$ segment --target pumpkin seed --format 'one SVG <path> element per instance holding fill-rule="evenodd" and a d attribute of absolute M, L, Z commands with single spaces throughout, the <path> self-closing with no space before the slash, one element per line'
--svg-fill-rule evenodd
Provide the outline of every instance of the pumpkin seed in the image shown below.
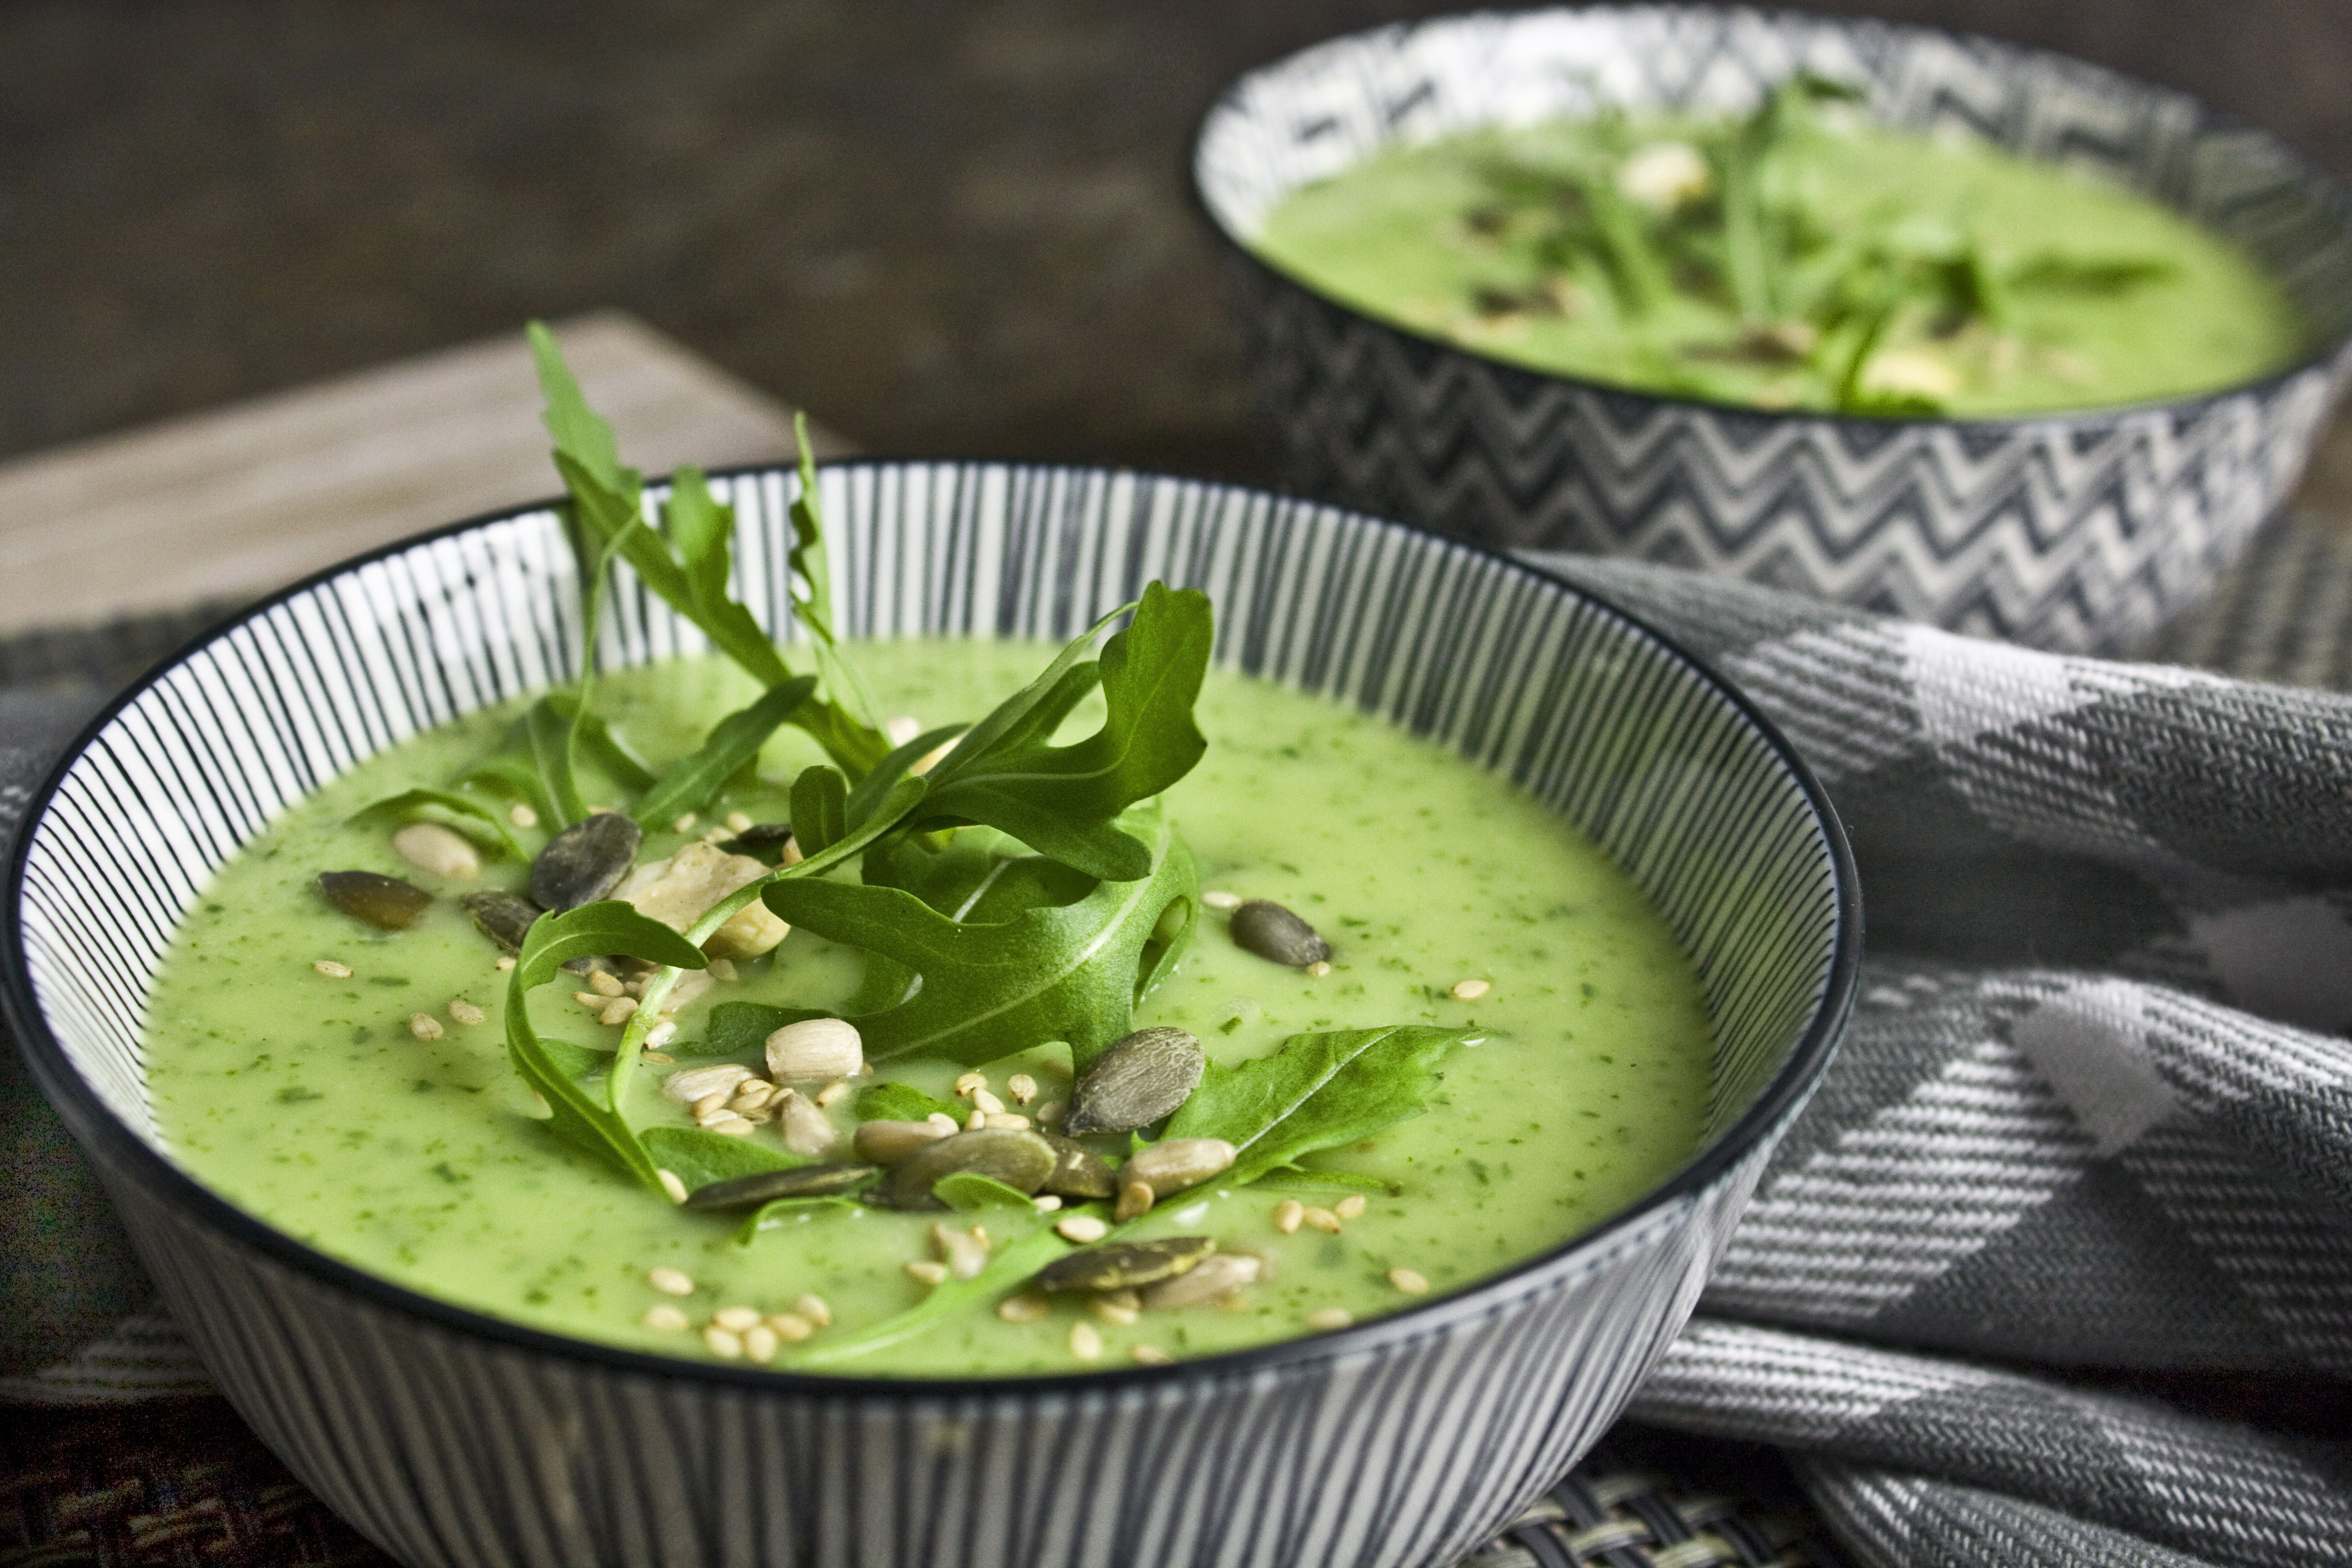
<path fill-rule="evenodd" d="M 785 846 L 792 837 L 791 823 L 764 823 L 752 825 L 719 845 L 720 848 L 730 854 L 749 856 L 771 866 L 778 865 L 782 860 Z"/>
<path fill-rule="evenodd" d="M 562 830 L 551 840 L 531 867 L 530 896 L 546 910 L 561 912 L 601 899 L 614 889 L 631 869 L 642 842 L 641 830 L 633 819 L 615 811 L 593 815 Z"/>
<path fill-rule="evenodd" d="M 914 1210 L 938 1209 L 946 1206 L 932 1195 L 933 1184 L 947 1175 L 966 1171 L 995 1179 L 1026 1195 L 1034 1194 L 1057 1166 L 1057 1152 L 1035 1132 L 985 1128 L 959 1132 L 915 1150 L 892 1167 L 887 1180 L 877 1189 L 883 1202 L 895 1208 Z"/>
<path fill-rule="evenodd" d="M 1072 1135 L 1119 1132 L 1137 1130 L 1173 1112 L 1196 1088 L 1203 1073 L 1204 1054 L 1197 1037 L 1181 1028 L 1157 1026 L 1132 1032 L 1108 1046 L 1076 1081 L 1062 1131 Z"/>
<path fill-rule="evenodd" d="M 719 1210 L 750 1207 L 780 1199 L 832 1196 L 855 1192 L 881 1173 L 876 1166 L 858 1163 L 824 1163 L 758 1173 L 751 1175 L 709 1184 L 689 1193 L 683 1206 L 698 1210 Z"/>
<path fill-rule="evenodd" d="M 536 903 L 510 892 L 499 890 L 482 890 L 466 894 L 462 902 L 477 929 L 508 952 L 519 952 L 530 924 L 543 912 Z"/>
<path fill-rule="evenodd" d="M 1181 1276 L 1155 1284 L 1142 1292 L 1142 1305 L 1148 1310 L 1161 1310 L 1206 1303 L 1258 1279 L 1264 1266 L 1262 1258 L 1242 1253 L 1218 1253 Z"/>
<path fill-rule="evenodd" d="M 1333 953 L 1330 945 L 1310 924 L 1284 906 L 1267 900 L 1251 900 L 1241 904 L 1231 915 L 1230 930 L 1234 942 L 1246 951 L 1287 966 L 1303 969 L 1315 963 L 1328 961 Z"/>
<path fill-rule="evenodd" d="M 947 1135 L 946 1131 L 929 1121 L 876 1120 L 861 1123 L 853 1135 L 853 1146 L 860 1158 L 879 1165 L 893 1165 L 917 1150 Z"/>
<path fill-rule="evenodd" d="M 1038 1134 L 1055 1150 L 1058 1163 L 1041 1186 L 1041 1191 L 1070 1198 L 1095 1199 L 1114 1197 L 1117 1190 L 1116 1177 L 1109 1163 L 1087 1147 L 1066 1137 L 1049 1132 Z"/>
<path fill-rule="evenodd" d="M 409 928 L 433 900 L 430 894 L 401 879 L 365 870 L 321 872 L 317 879 L 322 897 L 339 910 L 380 929 L 390 931 Z"/>
<path fill-rule="evenodd" d="M 1169 1139 L 1137 1152 L 1120 1169 L 1121 1184 L 1141 1183 L 1149 1186 L 1155 1200 L 1193 1187 L 1233 1166 L 1238 1152 L 1225 1140 L 1209 1138 Z"/>
<path fill-rule="evenodd" d="M 1031 1283 L 1048 1293 L 1076 1290 L 1097 1291 L 1139 1289 L 1187 1273 L 1215 1251 L 1216 1240 L 1208 1237 L 1173 1237 L 1137 1242 L 1108 1242 L 1066 1255 L 1038 1272 Z"/>

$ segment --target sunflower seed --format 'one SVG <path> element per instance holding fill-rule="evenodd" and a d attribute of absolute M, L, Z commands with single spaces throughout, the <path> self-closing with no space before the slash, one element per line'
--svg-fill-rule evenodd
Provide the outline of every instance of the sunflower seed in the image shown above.
<path fill-rule="evenodd" d="M 1234 1145 L 1224 1140 L 1206 1138 L 1170 1139 L 1139 1151 L 1129 1159 L 1119 1173 L 1122 1184 L 1139 1182 L 1149 1185 L 1155 1200 L 1193 1187 L 1233 1166 L 1237 1154 Z"/>
<path fill-rule="evenodd" d="M 1202 1077 L 1204 1055 L 1198 1038 L 1181 1028 L 1157 1026 L 1130 1033 L 1108 1047 L 1076 1081 L 1062 1129 L 1072 1135 L 1129 1131 L 1145 1126 L 1174 1111 L 1195 1089 Z"/>
<path fill-rule="evenodd" d="M 1331 946 L 1311 925 L 1286 907 L 1267 900 L 1250 900 L 1234 910 L 1229 926 L 1234 941 L 1246 951 L 1290 967 L 1302 968 L 1331 958 Z"/>
<path fill-rule="evenodd" d="M 629 872 L 642 843 L 642 834 L 635 821 L 620 813 L 604 813 L 589 816 L 564 829 L 550 841 L 533 864 L 530 875 L 530 897 L 544 909 L 560 912 L 599 900 L 616 887 Z"/>
<path fill-rule="evenodd" d="M 780 1083 L 821 1082 L 855 1076 L 865 1070 L 861 1037 L 856 1026 L 840 1018 L 816 1018 L 786 1025 L 766 1037 L 765 1056 L 772 1076 Z"/>

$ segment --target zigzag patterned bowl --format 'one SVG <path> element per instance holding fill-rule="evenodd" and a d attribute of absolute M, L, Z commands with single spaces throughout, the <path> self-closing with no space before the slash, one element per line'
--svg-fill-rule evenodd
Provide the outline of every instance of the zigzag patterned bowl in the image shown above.
<path fill-rule="evenodd" d="M 1822 1068 L 1850 1005 L 1859 934 L 1852 867 L 1820 792 L 1769 727 L 1690 658 L 1618 612 L 1518 564 L 1391 524 L 1247 490 L 1101 471 L 880 463 L 826 468 L 820 483 L 836 548 L 836 623 L 873 637 L 932 633 L 1065 638 L 1157 576 L 1205 588 L 1218 604 L 1217 661 L 1381 713 L 1509 776 L 1592 833 L 1667 912 L 1704 980 L 1718 1038 L 1708 1141 L 1674 1178 L 1591 1234 L 1447 1298 L 1342 1331 L 1175 1365 L 990 1381 L 867 1380 L 677 1361 L 562 1339 L 482 1316 L 356 1271 L 221 1201 L 175 1165 L 144 1085 L 139 1022 L 169 933 L 215 868 L 308 789 L 417 731 L 558 679 L 577 662 L 572 558 L 547 509 L 469 524 L 332 572 L 244 616 L 136 688 L 77 745 L 29 812 L 6 891 L 7 1003 L 37 1078 L 91 1155 L 170 1309 L 236 1406 L 307 1484 L 398 1558 L 415 1564 L 948 1563 L 977 1568 L 1451 1563 L 1540 1493 L 1602 1432 L 1684 1321 L 1769 1152 Z M 784 576 L 792 473 L 754 470 L 715 481 L 739 510 L 740 590 L 768 626 L 792 632 Z M 698 634 L 625 580 L 598 650 L 609 667 L 700 650 Z"/>
<path fill-rule="evenodd" d="M 2216 116 L 2189 98 L 2048 53 L 1885 23 L 1666 6 L 1466 15 L 1349 36 L 1294 55 L 1237 80 L 1205 116 L 1194 150 L 1196 191 L 1229 257 L 1263 419 L 1293 488 L 1496 548 L 1562 548 L 1673 562 L 1971 631 L 2073 651 L 2125 651 L 2202 594 L 2289 493 L 2335 396 L 2352 372 L 2352 198 L 2273 138 Z M 1588 113 L 1601 105 L 1735 111 L 1800 68 L 1868 86 L 1873 113 L 1906 128 L 1960 127 L 2026 154 L 2081 165 L 2156 195 L 2244 245 L 2280 277 L 2326 346 L 2303 363 L 2252 385 L 2158 405 L 1998 421 L 1863 420 L 1744 410 L 1614 388 L 1505 364 L 1335 302 L 1254 257 L 1247 241 L 1281 197 L 1385 148 L 1487 125 Z"/>

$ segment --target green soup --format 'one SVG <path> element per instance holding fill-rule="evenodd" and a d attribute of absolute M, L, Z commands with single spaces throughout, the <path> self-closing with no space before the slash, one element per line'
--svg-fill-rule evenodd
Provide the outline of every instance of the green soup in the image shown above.
<path fill-rule="evenodd" d="M 1313 976 L 1240 951 L 1213 909 L 1177 968 L 1138 1008 L 1137 1023 L 1186 1027 L 1224 1062 L 1263 1055 L 1300 1031 L 1403 1022 L 1475 1027 L 1483 1039 L 1450 1052 L 1433 1109 L 1358 1145 L 1307 1161 L 1375 1182 L 1360 1213 L 1338 1186 L 1209 1184 L 1171 1198 L 1133 1227 L 1139 1236 L 1199 1235 L 1265 1259 L 1260 1279 L 1214 1305 L 1134 1315 L 1063 1305 L 1031 1321 L 1006 1321 L 983 1304 L 837 1367 L 856 1373 L 975 1374 L 1075 1369 L 1097 1340 L 1102 1363 L 1227 1351 L 1401 1308 L 1416 1274 L 1442 1292 L 1555 1246 L 1636 1199 L 1693 1152 L 1709 1093 L 1710 1031 L 1698 985 L 1664 921 L 1594 846 L 1506 782 L 1353 709 L 1213 671 L 1198 708 L 1210 752 L 1166 801 L 1200 861 L 1202 889 L 1278 900 L 1306 915 L 1334 944 L 1330 973 Z M 446 894 L 521 882 L 520 869 L 492 861 L 473 883 L 437 883 L 396 857 L 383 828 L 348 825 L 351 811 L 401 788 L 441 780 L 490 741 L 508 714 L 484 713 L 388 751 L 299 804 L 220 870 L 181 931 L 158 979 L 147 1026 L 150 1082 L 163 1136 L 185 1166 L 234 1202 L 330 1254 L 427 1294 L 554 1332 L 675 1355 L 713 1354 L 695 1331 L 728 1307 L 776 1315 L 814 1293 L 832 1324 L 774 1352 L 772 1365 L 820 1364 L 828 1341 L 908 1310 L 929 1288 L 909 1273 L 937 1217 L 846 1205 L 809 1211 L 739 1241 L 740 1217 L 684 1212 L 546 1133 L 503 1053 L 499 954 L 446 897 L 407 931 L 378 932 L 325 906 L 312 880 L 321 869 L 374 868 Z M 1029 645 L 913 641 L 861 646 L 856 657 L 889 711 L 974 712 L 1034 674 L 1047 652 Z M 691 660 L 614 677 L 598 707 L 645 755 L 677 756 L 751 690 L 730 668 Z M 707 1007 L 732 998 L 824 1006 L 850 994 L 857 956 L 798 931 L 680 1014 L 681 1040 L 697 1036 Z M 1045 1100 L 1067 1094 L 1067 1053 L 1045 1047 L 982 1068 L 997 1094 L 1026 1071 Z M 1052 1214 L 998 1208 L 944 1219 L 983 1226 L 998 1249 L 1055 1222 Z M 599 1032 L 555 986 L 532 995 L 543 1028 L 587 1043 Z M 781 792 L 746 780 L 715 808 L 768 821 L 786 815 Z M 893 1060 L 885 1073 L 949 1100 L 959 1067 Z M 646 1072 L 629 1112 L 639 1122 L 688 1122 Z M 815 752 L 786 736 L 761 755 L 761 780 L 786 778 Z M 1285 1199 L 1322 1213 L 1287 1233 L 1274 1222 Z M 648 1273 L 666 1267 L 692 1281 L 681 1298 L 654 1289 Z M 665 856 L 689 835 L 649 831 L 643 857 Z M 845 1140 L 855 1124 L 846 1098 L 829 1108 Z M 410 1021 L 421 1013 L 442 1031 L 420 1039 Z"/>
<path fill-rule="evenodd" d="M 2309 331 L 2280 286 L 2240 248 L 2152 200 L 2100 179 L 1972 141 L 1938 141 L 1852 121 L 1784 90 L 1771 112 L 1742 125 L 1661 119 L 1612 119 L 1483 132 L 1381 154 L 1289 196 L 1251 241 L 1260 255 L 1321 291 L 1395 321 L 1530 368 L 1639 389 L 1756 406 L 1889 415 L 2007 416 L 2168 399 L 2246 383 L 2286 367 L 2310 348 Z"/>

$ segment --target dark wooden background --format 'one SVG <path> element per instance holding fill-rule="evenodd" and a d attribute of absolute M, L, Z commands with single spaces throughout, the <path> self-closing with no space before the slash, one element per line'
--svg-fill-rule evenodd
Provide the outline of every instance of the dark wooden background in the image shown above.
<path fill-rule="evenodd" d="M 602 304 L 624 306 L 755 384 L 805 403 L 837 427 L 881 452 L 1097 458 L 1244 477 L 1256 472 L 1222 292 L 1182 179 L 1192 126 L 1220 84 L 1241 69 L 1325 36 L 1444 8 L 1369 0 L 586 0 L 560 4 L 393 0 L 8 0 L 0 28 L 0 457 L 299 383 Z M 2352 6 L 2344 0 L 1881 0 L 1848 7 L 2041 43 L 2179 87 L 2287 135 L 2340 174 L 2352 175 Z"/>

